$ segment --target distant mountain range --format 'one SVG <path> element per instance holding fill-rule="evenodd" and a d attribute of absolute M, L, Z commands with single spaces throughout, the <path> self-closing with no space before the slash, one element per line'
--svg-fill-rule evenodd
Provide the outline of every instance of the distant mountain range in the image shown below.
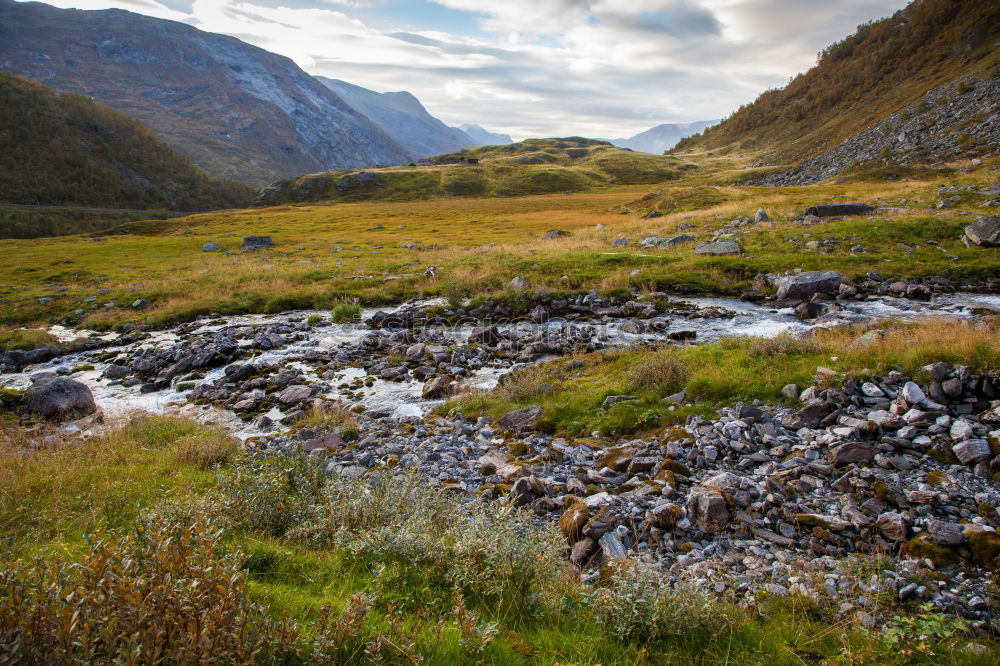
<path fill-rule="evenodd" d="M 498 133 L 492 133 L 477 125 L 469 124 L 462 124 L 459 128 L 476 142 L 477 147 L 495 145 L 505 145 L 514 143 L 509 135 Z"/>
<path fill-rule="evenodd" d="M 59 92 L 81 94 L 141 121 L 166 143 L 211 175 L 239 180 L 258 186 L 278 179 L 332 169 L 404 164 L 430 155 L 483 145 L 480 141 L 433 118 L 410 93 L 377 93 L 330 78 L 322 82 L 304 72 L 290 60 L 227 36 L 203 32 L 186 24 L 149 17 L 121 10 L 86 11 L 57 9 L 47 5 L 0 0 L 0 68 L 42 83 Z"/>
<path fill-rule="evenodd" d="M 711 120 L 679 124 L 662 124 L 628 138 L 614 139 L 610 141 L 613 145 L 638 151 L 659 154 L 674 147 L 681 140 L 698 133 L 720 122 L 719 120 Z"/>
<path fill-rule="evenodd" d="M 418 99 L 409 92 L 394 92 L 378 93 L 344 81 L 317 76 L 316 78 L 351 106 L 365 115 L 387 134 L 406 149 L 415 160 L 463 149 L 470 149 L 482 145 L 460 129 L 448 126 L 427 112 Z"/>

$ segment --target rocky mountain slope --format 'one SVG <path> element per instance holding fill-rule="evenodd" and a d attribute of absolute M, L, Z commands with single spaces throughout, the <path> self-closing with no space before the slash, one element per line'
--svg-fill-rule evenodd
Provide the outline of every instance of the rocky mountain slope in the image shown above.
<path fill-rule="evenodd" d="M 79 95 L 58 95 L 43 85 L 0 71 L 0 166 L 0 202 L 14 204 L 95 206 L 138 209 L 159 208 L 190 211 L 237 207 L 248 204 L 253 191 L 242 184 L 212 180 L 160 141 L 139 122 Z"/>
<path fill-rule="evenodd" d="M 860 25 L 854 34 L 822 50 L 817 65 L 794 79 L 785 88 L 768 91 L 701 136 L 681 141 L 674 151 L 736 150 L 753 151 L 762 155 L 761 164 L 787 164 L 806 161 L 835 148 L 837 156 L 802 183 L 838 173 L 849 166 L 876 158 L 889 161 L 900 153 L 922 154 L 933 163 L 943 135 L 953 135 L 946 152 L 949 157 L 961 154 L 975 156 L 990 151 L 988 137 L 995 133 L 997 98 L 987 92 L 1000 73 L 995 37 L 1000 29 L 1000 4 L 954 0 L 917 0 L 888 18 Z M 879 139 L 879 155 L 872 155 L 869 130 L 883 122 L 876 134 L 897 137 L 892 146 Z"/>
<path fill-rule="evenodd" d="M 628 138 L 612 139 L 611 143 L 620 147 L 649 153 L 660 154 L 674 147 L 680 140 L 701 132 L 719 122 L 718 120 L 711 120 L 680 124 L 670 123 L 662 124 Z"/>
<path fill-rule="evenodd" d="M 578 191 L 599 185 L 657 183 L 678 177 L 682 163 L 678 158 L 638 153 L 618 148 L 606 142 L 576 137 L 557 139 L 533 139 L 501 146 L 489 146 L 437 156 L 420 162 L 420 166 L 369 170 L 337 171 L 307 175 L 299 178 L 275 183 L 262 190 L 256 201 L 261 206 L 314 201 L 405 200 L 468 196 L 473 197 L 514 196 Z"/>
<path fill-rule="evenodd" d="M 477 146 L 502 145 L 513 143 L 511 137 L 506 134 L 490 132 L 478 125 L 470 124 L 464 124 L 459 126 L 460 129 L 473 139 Z"/>
<path fill-rule="evenodd" d="M 173 148 L 210 174 L 260 185 L 281 178 L 333 168 L 360 168 L 381 164 L 402 164 L 411 161 L 410 152 L 290 60 L 227 36 L 205 33 L 183 23 L 161 20 L 119 10 L 93 11 L 63 10 L 40 4 L 0 0 L 0 68 L 49 85 L 57 91 L 82 94 L 141 121 Z"/>
<path fill-rule="evenodd" d="M 482 145 L 457 128 L 447 126 L 429 113 L 415 96 L 405 91 L 380 93 L 340 80 L 317 76 L 317 79 L 355 109 L 363 114 L 410 153 L 414 160 L 454 151 L 473 148 Z"/>

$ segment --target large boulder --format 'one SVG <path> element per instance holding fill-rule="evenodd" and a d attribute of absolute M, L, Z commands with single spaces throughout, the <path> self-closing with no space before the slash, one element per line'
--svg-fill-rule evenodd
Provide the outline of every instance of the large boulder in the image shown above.
<path fill-rule="evenodd" d="M 48 378 L 37 382 L 27 391 L 26 406 L 28 411 L 49 420 L 62 421 L 85 416 L 96 412 L 97 408 L 93 395 L 89 387 L 82 383 L 66 378 Z"/>
<path fill-rule="evenodd" d="M 742 252 L 738 242 L 731 240 L 722 240 L 724 241 L 704 242 L 697 245 L 694 250 L 695 254 L 713 256 L 740 255 Z"/>
<path fill-rule="evenodd" d="M 872 206 L 864 204 L 837 204 L 831 205 L 812 206 L 806 209 L 804 214 L 807 216 L 811 215 L 819 217 L 862 215 L 873 213 L 876 209 Z"/>
<path fill-rule="evenodd" d="M 531 406 L 521 409 L 512 411 L 505 414 L 499 419 L 498 423 L 499 429 L 515 434 L 525 433 L 536 429 L 538 422 L 542 419 L 543 409 L 539 406 Z"/>
<path fill-rule="evenodd" d="M 269 236 L 250 236 L 244 238 L 241 247 L 249 251 L 254 251 L 273 247 L 273 239 Z"/>
<path fill-rule="evenodd" d="M 965 230 L 965 236 L 974 244 L 985 247 L 1000 247 L 1000 216 L 996 215 L 980 216 L 971 224 Z"/>
<path fill-rule="evenodd" d="M 687 511 L 699 528 L 705 532 L 717 532 L 725 529 L 730 520 L 730 513 L 725 498 L 717 489 L 700 487 L 693 490 L 689 496 L 687 504 Z"/>
<path fill-rule="evenodd" d="M 778 289 L 777 294 L 777 299 L 808 300 L 818 293 L 831 294 L 836 294 L 842 279 L 842 275 L 834 271 L 811 271 L 774 278 L 773 282 Z"/>

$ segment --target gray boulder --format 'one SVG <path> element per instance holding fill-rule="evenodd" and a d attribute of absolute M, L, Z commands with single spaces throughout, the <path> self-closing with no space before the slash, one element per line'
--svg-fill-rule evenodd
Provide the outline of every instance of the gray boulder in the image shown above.
<path fill-rule="evenodd" d="M 223 250 L 219 247 L 213 243 L 209 242 L 203 245 L 202 250 L 204 252 L 222 252 Z"/>
<path fill-rule="evenodd" d="M 82 383 L 66 378 L 47 378 L 37 382 L 27 390 L 26 405 L 28 411 L 49 420 L 62 421 L 85 416 L 96 412 L 97 408 L 93 395 L 89 387 Z"/>
<path fill-rule="evenodd" d="M 499 419 L 498 424 L 500 429 L 516 434 L 528 432 L 536 429 L 538 423 L 541 419 L 543 412 L 542 406 L 531 406 L 521 409 L 512 411 L 505 414 Z"/>
<path fill-rule="evenodd" d="M 971 224 L 965 230 L 965 236 L 973 243 L 979 246 L 986 247 L 1000 247 L 1000 216 L 996 215 L 980 216 Z"/>
<path fill-rule="evenodd" d="M 837 204 L 835 205 L 829 205 L 813 206 L 806 209 L 804 215 L 809 216 L 824 217 L 839 216 L 863 215 L 875 212 L 876 209 L 872 206 L 863 204 Z"/>
<path fill-rule="evenodd" d="M 509 284 L 509 288 L 516 291 L 523 291 L 529 288 L 530 284 L 526 277 L 520 276 L 516 276 L 511 280 Z"/>
<path fill-rule="evenodd" d="M 762 209 L 758 209 L 755 215 L 754 222 L 758 223 L 770 221 L 770 219 L 766 212 Z"/>
<path fill-rule="evenodd" d="M 778 299 L 808 300 L 818 293 L 836 294 L 843 278 L 841 274 L 833 271 L 810 271 L 796 274 L 781 276 L 774 279 L 773 284 L 778 287 L 777 295 Z"/>
<path fill-rule="evenodd" d="M 545 233 L 543 237 L 544 240 L 552 240 L 560 238 L 569 236 L 571 234 L 566 231 L 557 229 L 553 229 Z"/>
<path fill-rule="evenodd" d="M 667 248 L 673 248 L 696 240 L 696 236 L 689 234 L 681 234 L 664 240 L 659 243 L 660 247 Z"/>
<path fill-rule="evenodd" d="M 241 246 L 243 248 L 249 251 L 254 251 L 273 247 L 273 242 L 271 236 L 251 236 L 249 237 L 245 237 Z"/>
<path fill-rule="evenodd" d="M 740 255 L 742 251 L 739 245 L 736 241 L 728 240 L 723 241 L 705 242 L 698 244 L 694 250 L 695 254 L 713 256 Z"/>

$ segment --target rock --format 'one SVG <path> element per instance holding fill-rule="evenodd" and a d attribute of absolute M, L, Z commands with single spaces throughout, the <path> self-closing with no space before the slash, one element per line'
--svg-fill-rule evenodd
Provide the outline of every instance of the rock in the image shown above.
<path fill-rule="evenodd" d="M 969 439 L 956 444 L 951 448 L 957 458 L 965 465 L 974 465 L 985 460 L 990 457 L 991 453 L 989 445 L 987 441 L 983 439 Z"/>
<path fill-rule="evenodd" d="M 871 461 L 875 457 L 876 449 L 870 443 L 860 442 L 847 442 L 831 449 L 828 455 L 828 459 L 831 464 L 835 466 L 842 466 L 847 464 Z"/>
<path fill-rule="evenodd" d="M 627 558 L 627 552 L 620 540 L 613 531 L 609 531 L 601 536 L 598 542 L 600 546 L 604 560 L 608 562 L 623 560 Z"/>
<path fill-rule="evenodd" d="M 793 401 L 798 399 L 800 393 L 800 389 L 799 385 L 795 384 L 786 384 L 781 391 L 782 397 L 789 401 Z"/>
<path fill-rule="evenodd" d="M 659 246 L 668 249 L 673 248 L 692 242 L 696 240 L 696 236 L 689 234 L 680 234 L 664 240 L 660 241 Z"/>
<path fill-rule="evenodd" d="M 687 504 L 688 514 L 693 518 L 700 529 L 705 532 L 715 532 L 723 530 L 728 525 L 730 518 L 730 513 L 725 499 L 718 490 L 700 487 L 694 489 L 689 496 Z"/>
<path fill-rule="evenodd" d="M 553 229 L 546 232 L 543 237 L 543 240 L 552 240 L 564 237 L 570 236 L 570 233 L 566 231 L 557 229 Z"/>
<path fill-rule="evenodd" d="M 528 289 L 530 285 L 529 281 L 525 277 L 521 276 L 515 276 L 509 283 L 509 288 L 516 291 L 524 291 Z"/>
<path fill-rule="evenodd" d="M 902 542 L 906 541 L 907 537 L 907 526 L 903 515 L 897 512 L 887 512 L 880 515 L 876 522 L 876 526 L 885 538 L 891 541 Z"/>
<path fill-rule="evenodd" d="M 119 379 L 126 376 L 131 372 L 129 368 L 121 365 L 112 364 L 106 368 L 103 374 L 104 377 L 110 379 Z"/>
<path fill-rule="evenodd" d="M 681 518 L 683 513 L 681 507 L 676 504 L 669 502 L 665 502 L 654 507 L 649 516 L 649 521 L 651 525 L 659 528 L 668 530 L 673 529 Z"/>
<path fill-rule="evenodd" d="M 273 247 L 273 242 L 271 236 L 250 236 L 244 238 L 241 247 L 248 251 L 256 251 L 262 249 Z"/>
<path fill-rule="evenodd" d="M 808 300 L 818 293 L 836 294 L 843 278 L 842 274 L 832 271 L 812 271 L 777 277 L 772 281 L 778 289 L 776 297 L 780 300 Z"/>
<path fill-rule="evenodd" d="M 814 428 L 818 426 L 821 420 L 833 411 L 833 407 L 823 400 L 817 398 L 808 402 L 807 405 L 798 411 L 785 416 L 781 422 L 784 427 L 793 430 L 798 430 L 802 428 Z"/>
<path fill-rule="evenodd" d="M 621 402 L 632 401 L 636 401 L 640 399 L 636 396 L 620 395 L 614 395 L 612 396 L 607 396 L 603 402 L 601 408 L 604 410 L 610 409 L 612 406 Z"/>
<path fill-rule="evenodd" d="M 143 310 L 149 307 L 150 303 L 145 299 L 139 299 L 135 300 L 131 305 L 132 310 Z"/>
<path fill-rule="evenodd" d="M 706 242 L 700 243 L 696 246 L 694 252 L 699 255 L 719 256 L 732 255 L 740 255 L 742 251 L 737 241 L 727 240 L 722 241 Z"/>
<path fill-rule="evenodd" d="M 448 376 L 438 376 L 429 380 L 423 385 L 422 392 L 423 399 L 437 399 L 447 397 L 455 394 L 456 390 L 452 379 Z"/>
<path fill-rule="evenodd" d="M 490 346 L 494 346 L 501 342 L 503 338 L 498 328 L 494 326 L 488 327 L 474 327 L 470 333 L 468 340 L 469 344 L 484 344 Z"/>
<path fill-rule="evenodd" d="M 535 430 L 543 414 L 543 409 L 539 406 L 532 406 L 521 409 L 512 411 L 505 414 L 499 419 L 498 424 L 500 429 L 516 434 L 528 432 Z"/>
<path fill-rule="evenodd" d="M 862 215 L 873 213 L 876 209 L 873 206 L 862 204 L 837 204 L 831 205 L 812 206 L 806 209 L 803 215 L 810 216 L 824 217 L 839 216 Z"/>
<path fill-rule="evenodd" d="M 755 215 L 754 220 L 755 223 L 767 222 L 771 220 L 770 219 L 767 213 L 762 209 L 758 209 Z"/>
<path fill-rule="evenodd" d="M 93 395 L 89 387 L 82 383 L 65 377 L 41 379 L 29 388 L 26 395 L 26 407 L 29 412 L 49 420 L 64 421 L 93 414 L 97 409 Z"/>
<path fill-rule="evenodd" d="M 612 242 L 612 247 L 624 247 L 629 244 L 629 240 L 626 238 L 618 238 Z"/>
<path fill-rule="evenodd" d="M 973 243 L 978 246 L 987 247 L 1000 247 L 1000 216 L 996 215 L 980 216 L 971 224 L 965 230 L 965 236 Z"/>
<path fill-rule="evenodd" d="M 985 424 L 1000 424 L 1000 404 L 996 404 L 996 405 L 980 414 L 978 418 L 979 422 Z"/>
<path fill-rule="evenodd" d="M 623 332 L 637 335 L 645 332 L 645 326 L 642 321 L 633 319 L 623 323 L 620 328 Z"/>
<path fill-rule="evenodd" d="M 921 404 L 927 400 L 926 396 L 922 389 L 914 382 L 910 381 L 905 383 L 901 393 L 903 397 L 909 404 Z"/>
<path fill-rule="evenodd" d="M 287 405 L 295 405 L 309 399 L 312 394 L 312 390 L 309 386 L 301 385 L 291 385 L 284 389 L 279 396 L 279 401 Z"/>
<path fill-rule="evenodd" d="M 408 361 L 415 362 L 421 361 L 427 354 L 427 346 L 423 343 L 415 343 L 406 349 L 405 355 Z"/>
<path fill-rule="evenodd" d="M 213 243 L 209 242 L 203 245 L 202 250 L 204 252 L 223 252 L 222 248 L 219 247 Z"/>
<path fill-rule="evenodd" d="M 930 520 L 927 524 L 927 531 L 933 541 L 941 545 L 948 546 L 959 546 L 964 543 L 965 539 L 963 532 L 963 526 L 958 523 L 949 522 L 938 520 Z"/>
<path fill-rule="evenodd" d="M 664 397 L 661 402 L 672 404 L 677 404 L 684 403 L 687 399 L 687 394 L 686 389 L 682 389 L 682 390 L 674 394 Z"/>

